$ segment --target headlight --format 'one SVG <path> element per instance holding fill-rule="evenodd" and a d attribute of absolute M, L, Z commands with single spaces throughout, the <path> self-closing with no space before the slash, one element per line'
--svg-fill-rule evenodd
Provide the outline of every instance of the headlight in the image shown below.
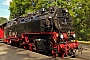
<path fill-rule="evenodd" d="M 76 36 L 74 33 L 73 35 L 74 39 Z"/>
<path fill-rule="evenodd" d="M 61 33 L 60 37 L 63 39 L 63 35 Z"/>
<path fill-rule="evenodd" d="M 52 18 L 50 15 L 49 18 Z"/>

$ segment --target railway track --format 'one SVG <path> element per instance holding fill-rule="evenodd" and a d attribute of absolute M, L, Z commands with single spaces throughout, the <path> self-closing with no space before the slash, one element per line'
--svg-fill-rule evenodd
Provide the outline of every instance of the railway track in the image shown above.
<path fill-rule="evenodd" d="M 82 44 L 83 48 L 84 48 L 82 56 L 80 52 L 77 53 L 78 56 L 76 58 L 72 58 L 68 57 L 62 58 L 59 57 L 53 58 L 50 56 L 43 55 L 38 53 L 32 52 L 31 51 L 20 48 L 19 48 L 12 46 L 2 43 L 0 43 L 0 60 L 90 60 L 90 54 L 89 49 L 90 51 L 90 45 L 86 45 Z"/>

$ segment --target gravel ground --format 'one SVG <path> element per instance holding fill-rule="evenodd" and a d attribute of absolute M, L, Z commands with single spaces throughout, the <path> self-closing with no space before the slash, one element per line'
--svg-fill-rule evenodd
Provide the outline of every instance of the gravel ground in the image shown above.
<path fill-rule="evenodd" d="M 49 56 L 46 56 L 38 53 L 32 52 L 28 50 L 25 50 L 21 48 L 18 48 L 13 46 L 7 45 L 8 44 L 0 43 L 0 60 L 87 60 L 86 58 L 81 58 L 81 57 L 80 58 L 69 58 L 67 57 L 67 58 L 63 58 L 64 59 L 60 58 L 61 57 L 53 58 Z M 85 56 L 87 56 L 87 58 L 90 56 L 90 52 L 88 50 L 86 50 L 89 56 L 87 56 L 87 54 L 86 55 L 84 54 Z M 81 55 L 80 53 L 77 54 Z M 83 52 L 86 53 L 86 52 Z M 85 47 L 86 48 L 86 47 Z M 83 55 L 82 56 L 83 56 Z"/>
<path fill-rule="evenodd" d="M 82 49 L 83 47 L 82 54 L 80 53 L 82 52 L 77 52 L 77 55 L 81 58 L 85 59 L 90 60 L 90 44 L 81 44 Z"/>

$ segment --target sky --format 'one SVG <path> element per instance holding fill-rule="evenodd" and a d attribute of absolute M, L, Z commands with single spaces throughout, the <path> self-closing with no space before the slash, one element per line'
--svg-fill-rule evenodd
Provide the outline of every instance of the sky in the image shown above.
<path fill-rule="evenodd" d="M 10 13 L 9 9 L 8 11 L 9 7 L 9 2 L 12 0 L 0 0 L 0 17 L 4 17 L 8 19 L 9 19 Z"/>

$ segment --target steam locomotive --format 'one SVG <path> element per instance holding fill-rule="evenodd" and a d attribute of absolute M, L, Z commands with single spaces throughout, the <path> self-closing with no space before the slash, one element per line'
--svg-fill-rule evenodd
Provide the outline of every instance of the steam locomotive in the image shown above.
<path fill-rule="evenodd" d="M 24 47 L 22 48 L 29 49 L 31 51 L 42 52 L 46 54 L 51 54 L 53 57 L 60 56 L 63 58 L 68 55 L 70 56 L 74 56 L 75 54 L 75 50 L 78 49 L 78 41 L 75 40 L 75 34 L 76 33 L 72 32 L 72 19 L 67 9 L 66 8 L 62 8 L 50 7 L 50 9 L 48 11 L 44 8 L 43 8 L 37 12 L 28 14 L 25 16 L 20 16 L 11 20 L 6 23 L 5 23 L 0 26 L 0 28 L 1 26 L 0 31 L 4 32 L 1 34 L 4 35 L 4 42 L 8 44 L 14 45 L 20 47 Z"/>

